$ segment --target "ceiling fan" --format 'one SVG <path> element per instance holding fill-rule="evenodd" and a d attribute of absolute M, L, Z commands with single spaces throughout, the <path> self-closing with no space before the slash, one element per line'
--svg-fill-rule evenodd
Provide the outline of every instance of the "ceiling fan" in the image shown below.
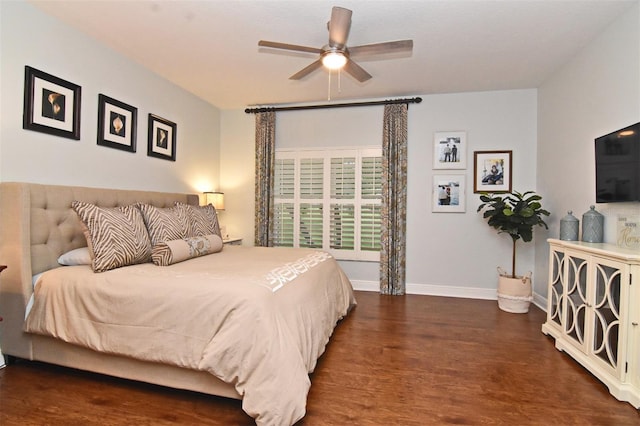
<path fill-rule="evenodd" d="M 293 80 L 299 80 L 323 66 L 331 70 L 343 69 L 360 82 L 366 81 L 372 77 L 369 73 L 351 59 L 352 56 L 371 55 L 403 51 L 411 51 L 413 47 L 413 40 L 403 40 L 347 47 L 347 41 L 351 25 L 352 10 L 340 7 L 333 7 L 330 20 L 327 24 L 329 32 L 329 43 L 321 48 L 317 48 L 269 41 L 260 40 L 258 46 L 280 49 L 319 54 L 320 58 L 290 77 Z"/>

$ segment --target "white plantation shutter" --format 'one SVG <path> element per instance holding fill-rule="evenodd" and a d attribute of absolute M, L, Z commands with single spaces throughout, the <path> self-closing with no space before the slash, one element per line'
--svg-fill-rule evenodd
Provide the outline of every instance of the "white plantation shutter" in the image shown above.
<path fill-rule="evenodd" d="M 300 199 L 323 199 L 323 189 L 324 159 L 320 158 L 304 158 L 300 160 Z"/>
<path fill-rule="evenodd" d="M 341 158 L 331 158 L 331 182 L 330 184 L 331 198 L 336 199 L 348 199 L 352 200 L 355 198 L 356 180 L 356 157 L 343 157 Z"/>
<path fill-rule="evenodd" d="M 294 247 L 295 231 L 294 203 L 276 203 L 274 206 L 274 226 L 273 230 L 274 234 L 274 246 Z"/>
<path fill-rule="evenodd" d="M 293 199 L 295 191 L 295 160 L 290 158 L 286 159 L 276 159 L 276 165 L 274 173 L 274 197 L 280 198 Z"/>
<path fill-rule="evenodd" d="M 274 184 L 274 199 L 278 200 L 274 205 L 274 215 L 273 219 L 274 223 L 273 232 L 273 246 L 282 246 L 293 247 L 295 238 L 295 229 L 294 225 L 295 221 L 295 205 L 293 201 L 295 193 L 295 161 L 293 158 L 275 159 Z"/>
<path fill-rule="evenodd" d="M 360 244 L 361 250 L 379 252 L 381 248 L 380 240 L 381 230 L 381 223 L 380 219 L 381 207 L 380 205 L 382 193 L 382 156 L 366 156 L 362 158 L 361 181 L 361 195 L 362 199 L 360 223 L 361 228 L 360 237 Z M 372 202 L 377 199 L 377 203 Z"/>
<path fill-rule="evenodd" d="M 300 203 L 300 216 L 299 247 L 314 248 L 323 248 L 323 204 L 319 203 Z"/>
<path fill-rule="evenodd" d="M 274 187 L 274 245 L 283 246 L 317 248 L 329 251 L 338 259 L 379 261 L 380 241 L 381 162 L 381 148 L 350 149 L 314 150 L 277 150 L 276 155 L 276 165 Z"/>
<path fill-rule="evenodd" d="M 355 231 L 356 227 L 355 218 L 355 206 L 352 204 L 331 204 L 330 209 L 330 248 L 340 250 L 355 250 Z"/>
<path fill-rule="evenodd" d="M 381 246 L 380 237 L 381 233 L 380 216 L 381 208 L 380 204 L 375 205 L 373 204 L 366 204 L 361 206 L 361 222 L 360 245 L 362 251 L 371 251 L 380 252 Z"/>
<path fill-rule="evenodd" d="M 362 157 L 362 169 L 361 173 L 362 185 L 361 193 L 363 199 L 381 199 L 382 191 L 382 159 L 380 155 L 376 157 Z"/>

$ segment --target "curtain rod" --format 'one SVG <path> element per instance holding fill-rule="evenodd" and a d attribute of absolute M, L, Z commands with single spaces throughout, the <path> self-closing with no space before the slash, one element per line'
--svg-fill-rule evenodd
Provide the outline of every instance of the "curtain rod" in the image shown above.
<path fill-rule="evenodd" d="M 346 107 L 369 106 L 379 105 L 419 103 L 423 100 L 419 97 L 412 98 L 408 98 L 389 100 L 347 103 L 331 104 L 307 105 L 283 107 L 271 107 L 249 108 L 245 109 L 245 113 L 259 113 L 273 111 L 282 111 L 301 110 L 314 109 L 337 108 Z"/>

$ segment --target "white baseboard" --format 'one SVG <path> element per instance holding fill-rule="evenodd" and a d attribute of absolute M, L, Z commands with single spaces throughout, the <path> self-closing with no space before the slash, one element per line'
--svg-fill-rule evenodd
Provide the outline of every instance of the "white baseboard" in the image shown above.
<path fill-rule="evenodd" d="M 436 285 L 420 284 L 414 284 L 408 283 L 406 286 L 406 294 L 427 295 L 449 297 L 471 298 L 476 299 L 496 300 L 496 290 L 475 288 Z M 380 284 L 376 281 L 367 281 L 351 280 L 354 289 L 362 291 L 379 291 Z"/>
<path fill-rule="evenodd" d="M 370 291 L 377 292 L 380 290 L 380 286 L 379 282 L 371 281 L 354 280 L 350 280 L 354 289 L 356 290 L 363 291 Z"/>
<path fill-rule="evenodd" d="M 450 286 L 408 283 L 406 286 L 406 294 L 425 295 L 447 297 L 466 298 L 488 300 L 497 300 L 496 289 L 475 288 L 467 287 Z M 380 284 L 376 281 L 351 280 L 354 289 L 361 291 L 371 291 L 378 292 Z M 547 302 L 545 298 L 537 294 L 534 294 L 534 304 L 544 311 L 546 311 Z"/>

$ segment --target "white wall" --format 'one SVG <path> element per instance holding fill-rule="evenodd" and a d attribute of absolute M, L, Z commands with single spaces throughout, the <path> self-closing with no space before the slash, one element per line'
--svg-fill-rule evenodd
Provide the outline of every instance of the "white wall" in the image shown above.
<path fill-rule="evenodd" d="M 640 121 L 640 6 L 636 5 L 617 20 L 585 49 L 539 87 L 538 156 L 537 186 L 546 196 L 546 203 L 554 215 L 551 219 L 549 236 L 559 238 L 559 221 L 570 209 L 580 221 L 581 215 L 595 204 L 595 172 L 594 139 L 600 136 Z M 624 203 L 620 204 L 597 204 L 596 209 L 606 215 L 605 238 L 606 242 L 614 242 L 612 226 L 616 213 L 632 210 L 640 214 L 640 203 Z M 536 274 L 540 277 L 548 272 L 548 247 L 544 239 L 539 238 L 536 242 Z M 536 292 L 546 297 L 545 280 L 537 280 Z"/>
<path fill-rule="evenodd" d="M 225 194 L 225 212 L 219 212 L 219 223 L 225 227 L 230 236 L 243 238 L 243 245 L 254 245 L 254 228 L 255 206 L 254 189 L 255 175 L 255 115 L 247 114 L 242 110 L 222 110 L 221 115 L 221 140 L 220 155 L 222 159 L 220 163 L 221 189 Z"/>
<path fill-rule="evenodd" d="M 535 90 L 506 91 L 422 96 L 422 103 L 409 105 L 407 252 L 407 292 L 483 298 L 494 298 L 497 279 L 496 266 L 510 267 L 511 239 L 495 233 L 476 212 L 478 197 L 473 190 L 473 150 L 513 150 L 513 189 L 524 190 L 535 189 L 537 104 Z M 306 147 L 328 146 L 335 144 L 347 146 L 381 144 L 383 106 L 287 112 L 278 112 L 276 122 L 277 146 L 292 146 L 296 143 Z M 254 118 L 241 111 L 222 111 L 221 178 L 227 199 L 253 209 L 254 149 Z M 444 174 L 460 172 L 466 176 L 466 213 L 432 213 L 431 190 L 433 175 L 433 136 L 436 131 L 466 131 L 468 147 L 466 155 L 467 169 L 460 171 L 437 170 Z M 340 262 L 356 287 L 377 289 L 379 280 L 378 264 L 369 262 Z M 250 236 L 248 243 L 253 242 L 253 215 L 228 208 L 223 220 L 234 233 Z M 534 263 L 533 247 L 522 246 L 518 257 L 520 273 L 532 270 Z"/>
<path fill-rule="evenodd" d="M 22 181 L 42 183 L 180 192 L 197 192 L 218 188 L 218 178 L 220 114 L 218 109 L 172 84 L 71 28 L 44 14 L 26 2 L 0 2 L 0 45 L 1 49 L 0 104 L 2 119 L 0 126 L 0 181 Z M 81 139 L 78 141 L 22 129 L 23 96 L 25 64 L 76 84 L 82 86 L 81 115 Z M 101 93 L 138 108 L 137 153 L 132 153 L 96 145 L 98 95 Z M 177 123 L 176 163 L 147 156 L 147 117 L 150 112 Z"/>
<path fill-rule="evenodd" d="M 517 90 L 424 96 L 421 104 L 410 107 L 409 126 L 408 205 L 407 230 L 407 288 L 410 292 L 481 298 L 495 298 L 498 265 L 510 270 L 512 242 L 508 236 L 496 234 L 476 211 L 479 201 L 478 194 L 473 194 L 473 152 L 489 150 L 513 150 L 513 189 L 518 191 L 535 190 L 536 101 L 536 90 Z M 431 213 L 431 190 L 433 175 L 437 173 L 449 174 L 456 171 L 432 170 L 433 133 L 440 131 L 466 131 L 468 144 L 466 178 L 466 213 Z M 532 270 L 534 263 L 533 246 L 520 243 L 518 250 L 516 272 L 522 274 Z"/>

